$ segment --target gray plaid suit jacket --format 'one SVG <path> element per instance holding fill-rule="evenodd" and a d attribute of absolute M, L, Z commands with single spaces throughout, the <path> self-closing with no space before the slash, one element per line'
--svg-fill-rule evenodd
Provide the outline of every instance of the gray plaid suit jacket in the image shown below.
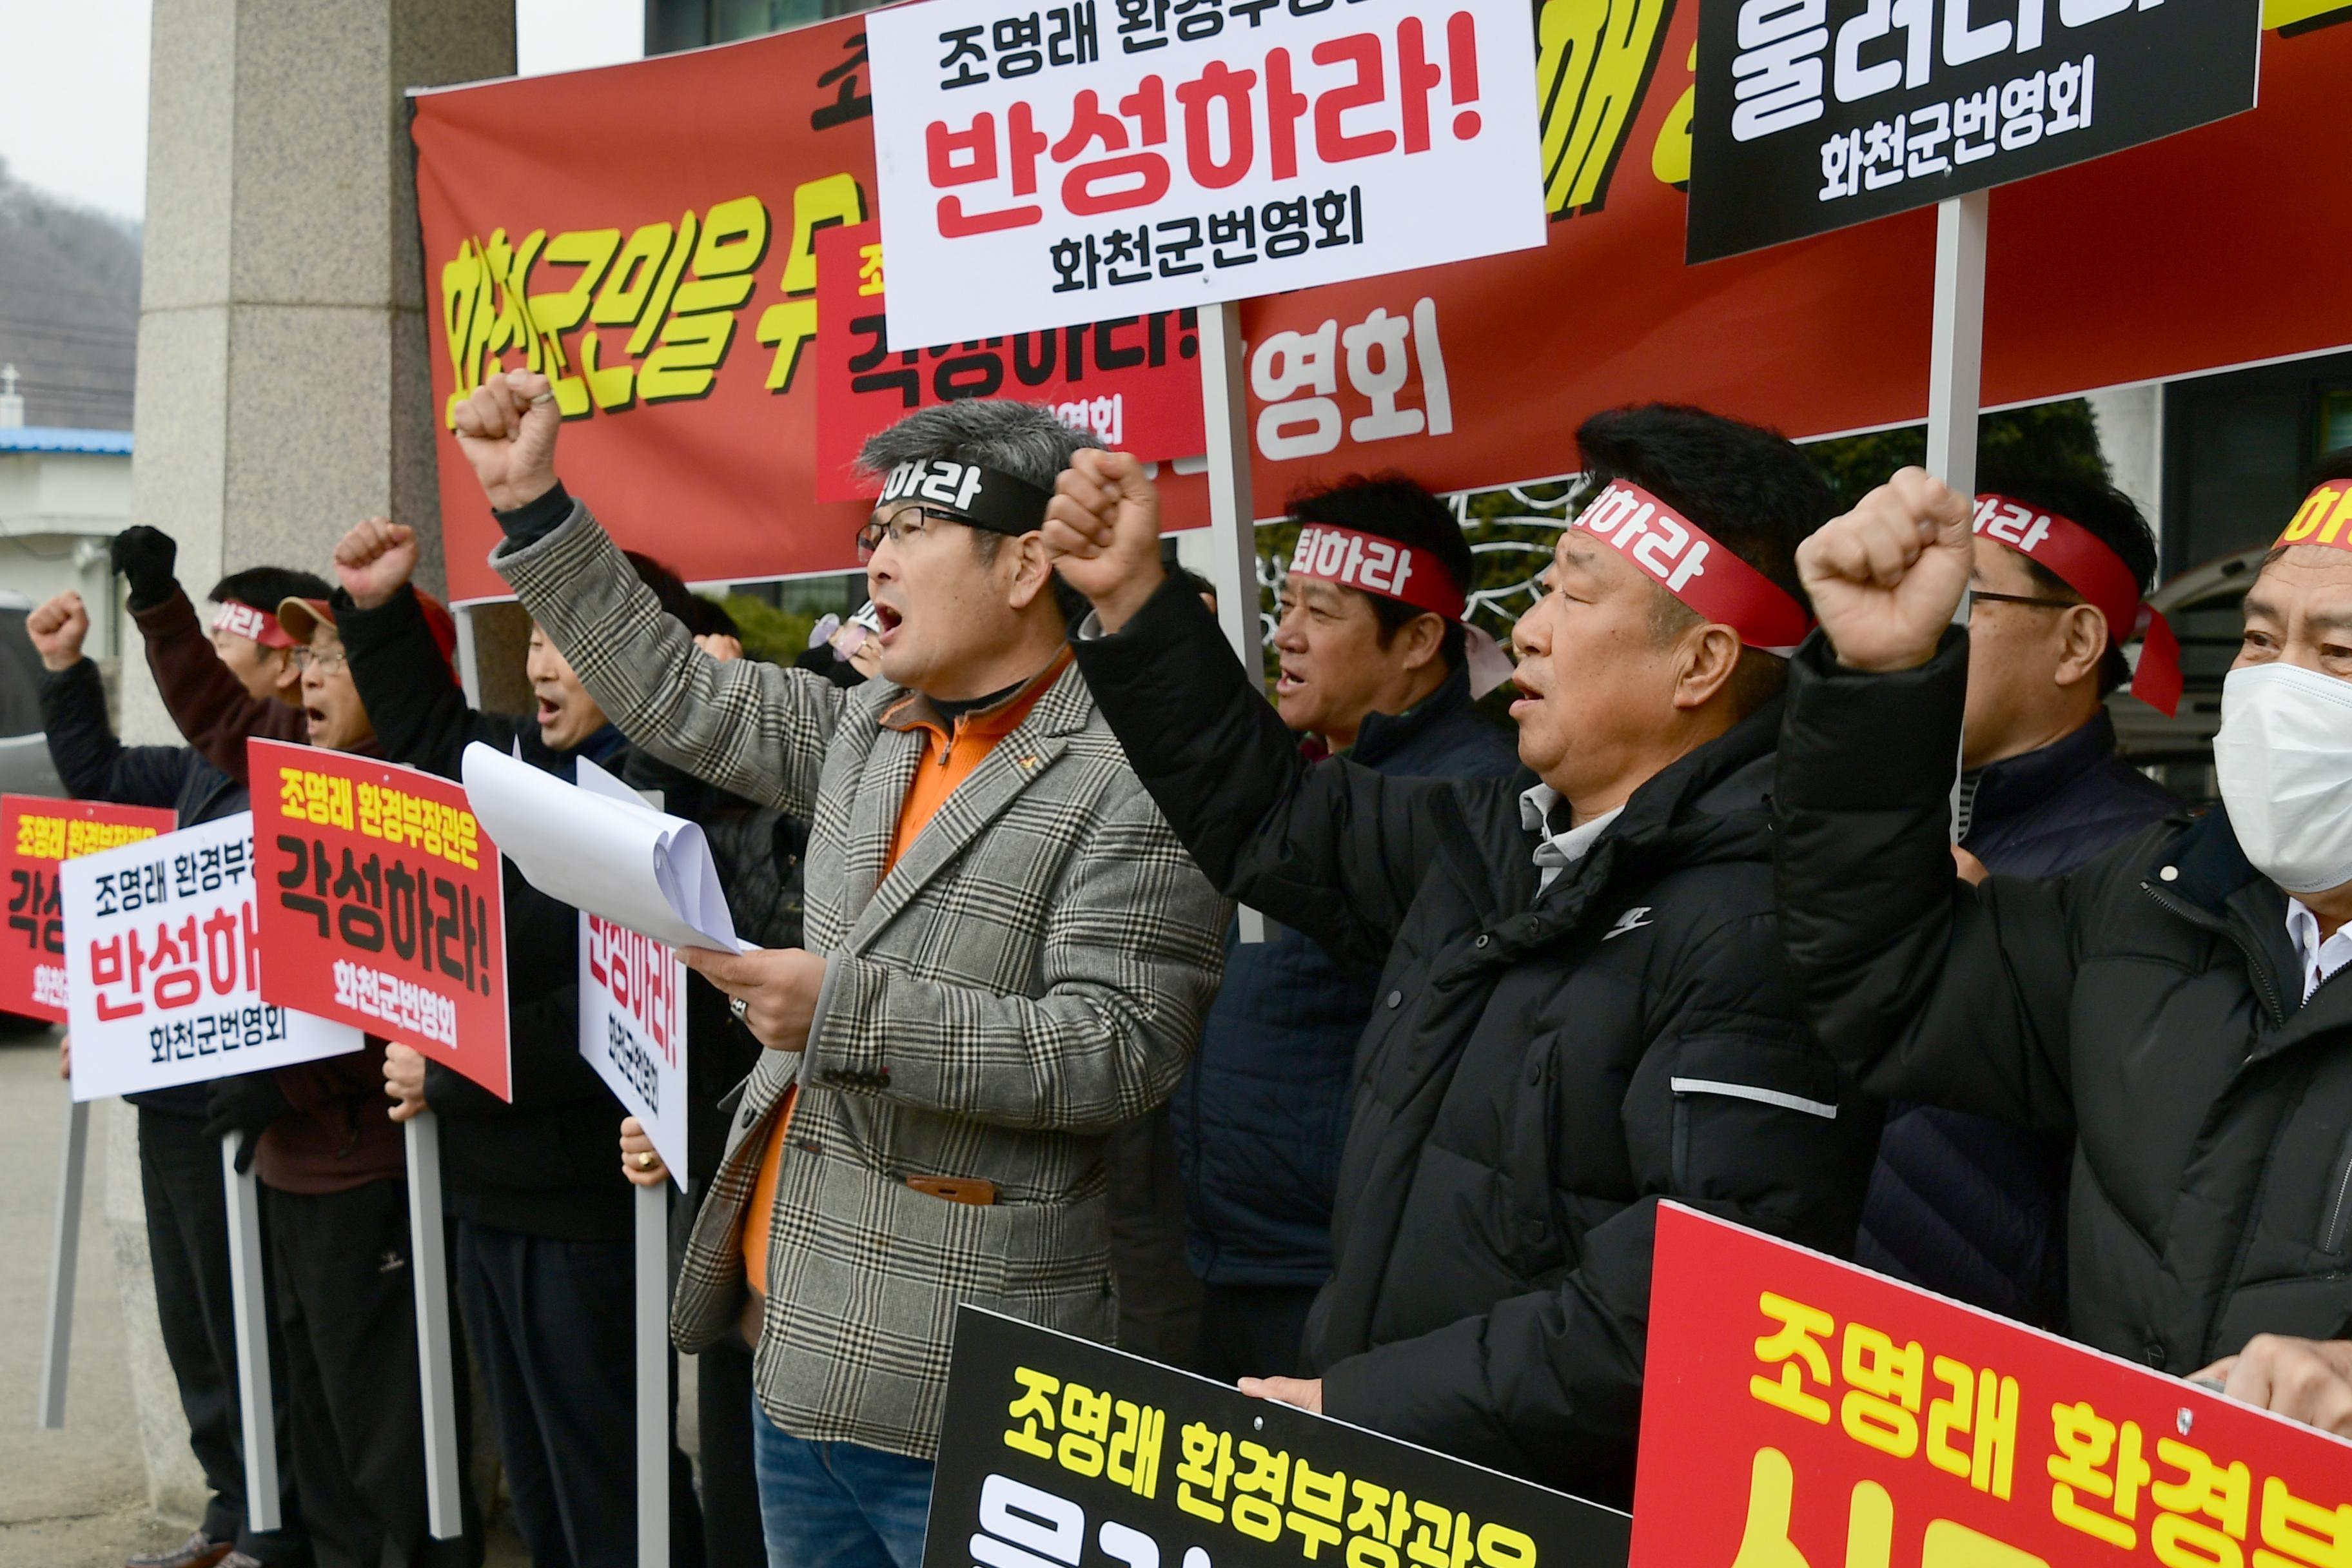
<path fill-rule="evenodd" d="M 882 679 L 845 693 L 809 672 L 704 657 L 578 504 L 556 531 L 522 548 L 502 543 L 491 561 L 630 740 L 719 786 L 808 818 L 806 945 L 829 962 L 805 1053 L 768 1052 L 742 1087 L 726 1154 L 698 1216 L 672 1306 L 673 1337 L 689 1352 L 718 1342 L 736 1326 L 744 1296 L 740 1234 L 773 1115 L 789 1084 L 801 1084 L 772 1213 L 768 1295 L 754 1370 L 761 1406 L 788 1433 L 928 1458 L 937 1451 L 955 1304 L 969 1301 L 1107 1342 L 1116 1325 L 1102 1152 L 1109 1131 L 1165 1101 L 1184 1072 L 1221 971 L 1228 906 L 1196 868 L 1137 779 L 1075 667 L 1067 668 L 938 812 L 886 877 L 881 874 L 923 737 L 884 719 L 911 694 Z M 912 1191 L 908 1175 L 984 1178 L 997 1186 L 993 1206 L 955 1203 Z"/>

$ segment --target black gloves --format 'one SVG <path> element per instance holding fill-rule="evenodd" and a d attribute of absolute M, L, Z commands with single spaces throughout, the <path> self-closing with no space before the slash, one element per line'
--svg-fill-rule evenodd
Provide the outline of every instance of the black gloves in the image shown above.
<path fill-rule="evenodd" d="M 294 1108 L 278 1084 L 273 1071 L 264 1070 L 215 1080 L 210 1087 L 203 1134 L 209 1139 L 219 1139 L 235 1131 L 246 1134 L 236 1159 L 235 1168 L 240 1174 L 250 1170 L 261 1134 L 278 1121 L 293 1113 Z"/>
<path fill-rule="evenodd" d="M 172 537 L 151 526 L 137 525 L 115 536 L 110 546 L 111 570 L 125 576 L 129 588 L 129 606 L 135 611 L 153 608 L 168 600 L 177 586 L 174 574 L 176 545 Z"/>

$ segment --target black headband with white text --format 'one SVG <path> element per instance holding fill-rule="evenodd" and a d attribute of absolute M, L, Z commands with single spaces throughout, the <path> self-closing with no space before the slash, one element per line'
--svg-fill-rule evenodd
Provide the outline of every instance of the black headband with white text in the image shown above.
<path fill-rule="evenodd" d="M 1014 537 L 1042 529 L 1051 492 L 999 469 L 945 458 L 910 460 L 892 468 L 876 502 L 877 510 L 907 500 L 941 510 L 971 526 Z"/>

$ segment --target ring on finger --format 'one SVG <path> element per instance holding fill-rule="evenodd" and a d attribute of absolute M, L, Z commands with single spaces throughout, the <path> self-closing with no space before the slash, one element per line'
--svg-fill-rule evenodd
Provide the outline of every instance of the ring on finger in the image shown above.
<path fill-rule="evenodd" d="M 731 997 L 729 1004 L 730 1011 L 733 1018 L 740 1023 L 745 1022 L 749 1005 L 748 999 L 743 997 Z"/>

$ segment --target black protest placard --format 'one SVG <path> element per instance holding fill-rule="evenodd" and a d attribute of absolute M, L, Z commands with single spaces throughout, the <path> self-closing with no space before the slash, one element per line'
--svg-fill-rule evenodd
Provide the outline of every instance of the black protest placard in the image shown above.
<path fill-rule="evenodd" d="M 1694 264 L 1845 226 L 2104 155 L 2253 108 L 2260 47 L 2260 0 L 1701 0 L 1686 258 Z"/>
<path fill-rule="evenodd" d="M 922 1568 L 1622 1568 L 1629 1552 L 1630 1516 L 1296 1408 L 1245 1397 L 1231 1387 L 968 1305 L 961 1309 Z"/>

